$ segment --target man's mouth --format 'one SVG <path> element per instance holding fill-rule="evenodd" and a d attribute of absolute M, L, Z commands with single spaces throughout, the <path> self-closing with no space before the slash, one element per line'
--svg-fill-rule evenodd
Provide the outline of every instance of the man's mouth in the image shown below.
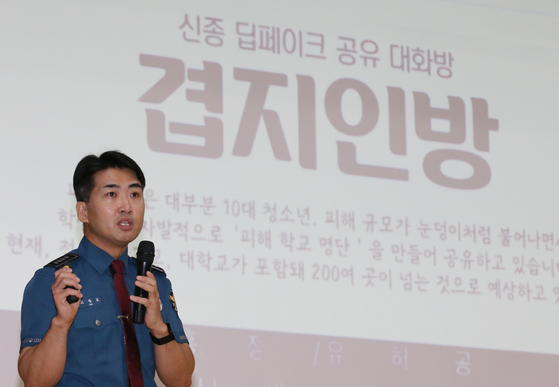
<path fill-rule="evenodd" d="M 122 226 L 130 226 L 131 224 L 131 222 L 127 220 L 123 220 L 118 223 L 118 224 Z"/>

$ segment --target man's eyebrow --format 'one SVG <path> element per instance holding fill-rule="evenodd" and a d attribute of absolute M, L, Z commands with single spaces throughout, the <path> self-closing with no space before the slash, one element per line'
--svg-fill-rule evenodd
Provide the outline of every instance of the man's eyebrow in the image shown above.
<path fill-rule="evenodd" d="M 120 185 L 119 185 L 115 183 L 109 183 L 111 184 L 107 184 L 102 188 L 121 188 Z M 128 188 L 138 188 L 143 189 L 142 185 L 139 183 L 133 183 L 129 185 Z"/>

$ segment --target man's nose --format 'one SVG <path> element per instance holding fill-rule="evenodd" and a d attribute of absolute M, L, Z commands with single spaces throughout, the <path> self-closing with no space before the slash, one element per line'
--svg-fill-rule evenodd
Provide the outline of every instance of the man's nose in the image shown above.
<path fill-rule="evenodd" d="M 123 195 L 121 196 L 120 207 L 120 212 L 124 212 L 128 213 L 131 212 L 132 207 L 131 207 L 129 198 L 125 195 Z"/>

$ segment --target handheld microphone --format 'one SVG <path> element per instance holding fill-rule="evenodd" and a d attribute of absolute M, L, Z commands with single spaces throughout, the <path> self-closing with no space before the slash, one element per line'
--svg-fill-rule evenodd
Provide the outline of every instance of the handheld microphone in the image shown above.
<path fill-rule="evenodd" d="M 153 241 L 141 241 L 138 247 L 137 254 L 137 275 L 146 276 L 146 274 L 151 268 L 154 258 L 155 250 Z M 133 322 L 137 324 L 143 324 L 144 322 L 146 307 L 139 303 L 133 302 Z M 148 298 L 148 292 L 136 285 L 134 295 L 139 297 Z"/>

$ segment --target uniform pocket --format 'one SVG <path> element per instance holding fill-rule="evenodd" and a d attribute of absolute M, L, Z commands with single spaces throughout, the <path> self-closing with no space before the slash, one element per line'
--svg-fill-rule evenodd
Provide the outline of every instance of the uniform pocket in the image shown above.
<path fill-rule="evenodd" d="M 115 312 L 104 308 L 86 308 L 79 311 L 74 321 L 72 333 L 69 338 L 73 343 L 68 342 L 68 349 L 73 348 L 76 357 L 80 364 L 85 365 L 99 365 L 111 362 L 122 358 L 123 344 L 123 335 L 122 324 Z"/>

